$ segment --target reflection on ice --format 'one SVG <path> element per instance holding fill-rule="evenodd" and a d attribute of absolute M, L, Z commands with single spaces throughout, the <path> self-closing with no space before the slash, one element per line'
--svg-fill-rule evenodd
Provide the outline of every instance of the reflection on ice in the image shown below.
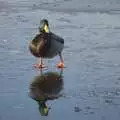
<path fill-rule="evenodd" d="M 39 106 L 39 110 L 41 115 L 43 116 L 47 116 L 48 114 L 49 109 L 46 103 L 48 101 L 46 100 L 51 100 L 58 99 L 61 95 L 61 91 L 63 88 L 63 83 L 62 70 L 60 73 L 54 72 L 49 72 L 41 73 L 41 75 L 36 76 L 30 85 L 30 97 L 35 100 L 36 100 Z"/>

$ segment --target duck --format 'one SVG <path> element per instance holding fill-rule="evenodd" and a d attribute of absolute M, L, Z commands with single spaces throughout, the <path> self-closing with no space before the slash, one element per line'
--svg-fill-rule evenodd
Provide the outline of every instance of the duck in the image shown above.
<path fill-rule="evenodd" d="M 43 19 L 40 21 L 39 32 L 33 39 L 34 40 L 31 40 L 29 45 L 29 49 L 33 56 L 37 57 L 38 59 L 39 57 L 39 62 L 33 66 L 36 68 L 44 68 L 47 66 L 43 63 L 43 59 L 46 58 L 50 59 L 58 55 L 59 55 L 60 61 L 56 66 L 58 68 L 64 68 L 64 62 L 63 58 L 62 53 L 64 46 L 64 39 L 61 37 L 52 32 L 51 31 L 49 25 L 49 23 L 47 19 Z"/>

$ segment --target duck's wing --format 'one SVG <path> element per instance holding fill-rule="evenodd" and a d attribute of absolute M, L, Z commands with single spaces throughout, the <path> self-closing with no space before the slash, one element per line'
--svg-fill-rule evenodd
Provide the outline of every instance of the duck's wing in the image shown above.
<path fill-rule="evenodd" d="M 60 44 L 64 44 L 64 39 L 61 37 L 53 33 L 51 33 L 51 39 L 56 41 L 60 43 Z"/>
<path fill-rule="evenodd" d="M 47 58 L 51 58 L 55 56 L 61 52 L 62 52 L 62 51 L 64 47 L 64 39 L 53 33 L 49 33 L 48 41 L 47 50 L 45 56 Z"/>
<path fill-rule="evenodd" d="M 44 56 L 46 50 L 45 39 L 44 35 L 43 34 L 39 34 L 37 35 L 36 35 L 32 41 L 30 43 L 29 48 L 31 52 L 34 56 L 39 57 Z"/>
<path fill-rule="evenodd" d="M 43 37 L 44 38 L 42 34 L 38 34 L 33 38 L 32 42 L 33 44 L 38 45 L 38 44 L 42 39 L 43 41 Z"/>

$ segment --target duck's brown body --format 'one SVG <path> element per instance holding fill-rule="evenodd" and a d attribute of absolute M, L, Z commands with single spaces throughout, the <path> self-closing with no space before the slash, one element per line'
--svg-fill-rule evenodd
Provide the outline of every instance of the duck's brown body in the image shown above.
<path fill-rule="evenodd" d="M 55 56 L 62 51 L 62 50 L 64 46 L 64 40 L 58 36 L 50 32 L 51 33 L 44 33 L 36 35 L 34 39 L 30 42 L 29 48 L 32 54 L 36 57 L 51 58 Z"/>

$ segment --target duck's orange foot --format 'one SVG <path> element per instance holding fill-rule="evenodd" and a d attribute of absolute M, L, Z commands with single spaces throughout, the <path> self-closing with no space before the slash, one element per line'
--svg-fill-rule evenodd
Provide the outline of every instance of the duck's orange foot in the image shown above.
<path fill-rule="evenodd" d="M 56 67 L 59 68 L 63 68 L 61 69 L 65 68 L 65 66 L 63 62 L 61 62 L 57 64 Z"/>
<path fill-rule="evenodd" d="M 34 67 L 38 69 L 41 69 L 46 68 L 46 65 L 44 64 L 35 64 Z"/>

